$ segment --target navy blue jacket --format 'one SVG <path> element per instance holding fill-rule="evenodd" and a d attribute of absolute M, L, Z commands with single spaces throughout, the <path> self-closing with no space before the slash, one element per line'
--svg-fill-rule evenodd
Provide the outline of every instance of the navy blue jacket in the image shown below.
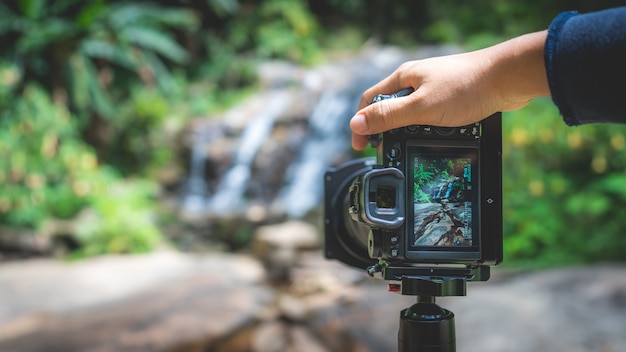
<path fill-rule="evenodd" d="M 574 12 L 565 12 L 558 15 L 550 25 L 544 51 L 546 71 L 552 97 L 568 125 L 574 125 L 597 122 L 609 122 L 626 123 L 626 6 L 602 11 L 585 14 Z"/>

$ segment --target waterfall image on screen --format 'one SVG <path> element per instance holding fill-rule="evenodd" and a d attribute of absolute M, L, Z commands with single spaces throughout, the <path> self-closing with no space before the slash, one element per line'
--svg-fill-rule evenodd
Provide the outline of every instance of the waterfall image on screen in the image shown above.
<path fill-rule="evenodd" d="M 473 246 L 472 207 L 476 191 L 473 184 L 475 172 L 475 156 L 471 154 L 461 156 L 457 155 L 412 154 L 413 178 L 413 192 L 414 226 L 413 237 L 408 243 L 413 247 L 468 247 Z"/>

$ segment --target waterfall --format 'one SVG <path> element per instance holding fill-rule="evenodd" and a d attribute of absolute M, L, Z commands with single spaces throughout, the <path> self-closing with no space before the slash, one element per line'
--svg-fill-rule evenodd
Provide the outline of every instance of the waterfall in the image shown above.
<path fill-rule="evenodd" d="M 268 137 L 276 119 L 285 109 L 290 101 L 290 95 L 285 91 L 275 93 L 273 98 L 268 101 L 264 109 L 248 123 L 241 136 L 241 144 L 237 151 L 234 162 L 230 169 L 225 173 L 217 187 L 215 192 L 208 204 L 208 210 L 212 213 L 220 215 L 233 212 L 244 205 L 243 198 L 247 183 L 251 176 L 251 169 L 254 158 L 262 144 Z"/>
<path fill-rule="evenodd" d="M 205 153 L 206 145 L 217 138 L 221 135 L 221 131 L 215 129 L 213 125 L 207 123 L 199 125 L 192 133 L 192 140 L 191 151 L 188 175 L 186 182 L 186 190 L 182 202 L 182 206 L 185 211 L 191 214 L 201 214 L 206 210 L 207 202 L 207 198 L 209 191 L 205 178 L 205 165 L 206 157 Z"/>
<path fill-rule="evenodd" d="M 356 105 L 353 98 L 343 92 L 330 91 L 323 94 L 309 117 L 309 135 L 303 146 L 300 157 L 287 171 L 286 183 L 279 195 L 278 202 L 288 216 L 298 218 L 303 216 L 310 210 L 320 203 L 323 192 L 323 176 L 326 170 L 330 166 L 332 159 L 340 153 L 345 153 L 349 146 L 349 134 L 346 130 L 347 122 Z"/>

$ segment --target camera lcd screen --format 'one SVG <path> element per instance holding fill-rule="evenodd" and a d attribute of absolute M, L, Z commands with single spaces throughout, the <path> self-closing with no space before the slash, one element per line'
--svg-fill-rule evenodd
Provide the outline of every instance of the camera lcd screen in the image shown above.
<path fill-rule="evenodd" d="M 413 217 L 407 216 L 412 225 L 406 229 L 413 232 L 407 234 L 408 249 L 412 251 L 426 250 L 463 251 L 476 251 L 479 244 L 478 232 L 477 228 L 479 184 L 477 158 L 478 150 L 474 148 L 451 148 L 445 148 L 438 152 L 438 148 L 411 148 L 407 162 L 407 171 L 409 178 L 408 188 L 413 196 L 408 208 L 413 210 Z"/>

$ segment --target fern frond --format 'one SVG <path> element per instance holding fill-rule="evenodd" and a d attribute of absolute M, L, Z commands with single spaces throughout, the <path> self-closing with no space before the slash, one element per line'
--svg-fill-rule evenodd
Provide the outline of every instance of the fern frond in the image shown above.
<path fill-rule="evenodd" d="M 140 23 L 151 26 L 170 26 L 175 28 L 188 29 L 195 29 L 199 24 L 198 18 L 192 11 L 185 9 L 165 8 L 155 4 L 141 3 L 127 3 L 125 4 L 120 4 L 110 7 L 110 11 L 108 17 L 113 27 L 117 29 L 121 29 L 130 26 L 134 26 Z"/>
<path fill-rule="evenodd" d="M 99 82 L 98 77 L 97 70 L 89 59 L 85 58 L 82 58 L 82 63 L 86 73 L 84 76 L 87 90 L 89 94 L 89 99 L 95 111 L 106 118 L 112 118 L 114 115 L 116 110 L 114 105 L 108 95 Z"/>
<path fill-rule="evenodd" d="M 173 92 L 175 83 L 173 78 L 169 70 L 159 58 L 153 53 L 146 53 L 145 58 L 147 63 L 151 68 L 154 74 L 155 79 L 157 84 L 161 90 L 167 94 Z"/>
<path fill-rule="evenodd" d="M 131 27 L 123 30 L 119 37 L 124 39 L 123 40 L 134 44 L 143 49 L 151 50 L 172 61 L 179 64 L 185 63 L 188 59 L 188 55 L 186 51 L 164 32 L 158 30 L 145 27 Z"/>
<path fill-rule="evenodd" d="M 109 62 L 123 67 L 132 71 L 136 71 L 137 65 L 133 59 L 129 48 L 118 44 L 99 39 L 86 39 L 81 43 L 81 47 L 80 49 L 83 54 L 91 58 L 103 59 Z"/>
<path fill-rule="evenodd" d="M 35 52 L 53 43 L 72 37 L 72 35 L 76 34 L 76 29 L 73 24 L 69 21 L 56 18 L 52 18 L 39 24 L 30 26 L 24 34 L 19 40 L 17 44 L 17 48 L 19 52 L 24 53 Z"/>

